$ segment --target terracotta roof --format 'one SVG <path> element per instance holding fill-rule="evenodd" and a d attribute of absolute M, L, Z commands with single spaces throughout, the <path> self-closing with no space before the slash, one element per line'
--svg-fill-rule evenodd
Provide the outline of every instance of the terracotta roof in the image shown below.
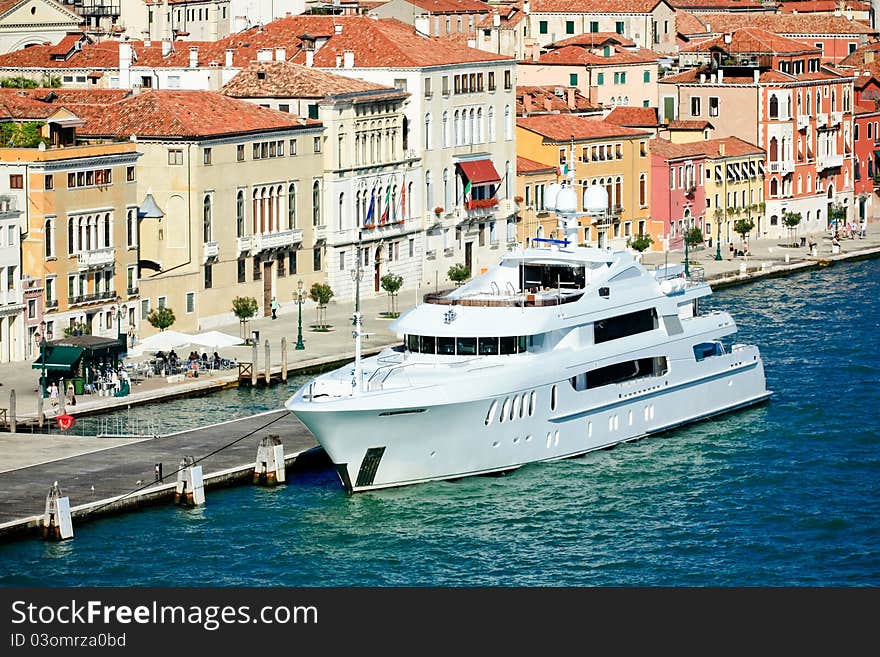
<path fill-rule="evenodd" d="M 490 7 L 485 3 L 478 0 L 406 0 L 411 4 L 420 8 L 431 14 L 466 13 L 485 13 L 490 11 Z"/>
<path fill-rule="evenodd" d="M 640 48 L 633 51 L 617 49 L 608 57 L 594 54 L 584 47 L 569 45 L 549 51 L 540 55 L 538 63 L 548 65 L 608 66 L 654 62 L 659 61 L 660 56 L 651 50 Z M 531 62 L 525 60 L 526 64 Z"/>
<path fill-rule="evenodd" d="M 826 65 L 822 70 L 815 72 L 807 72 L 796 75 L 770 69 L 754 69 L 760 70 L 759 83 L 788 83 L 808 81 L 829 81 L 839 80 L 848 76 L 838 73 Z M 658 82 L 662 84 L 691 84 L 698 83 L 700 74 L 704 74 L 709 80 L 709 72 L 706 66 L 687 70 L 681 73 L 661 78 Z M 749 85 L 754 84 L 754 75 L 742 76 L 737 76 L 724 73 L 723 84 L 744 84 Z"/>
<path fill-rule="evenodd" d="M 209 91 L 193 91 L 149 90 L 99 108 L 94 106 L 89 114 L 86 126 L 78 131 L 83 135 L 124 137 L 134 134 L 140 137 L 205 137 L 295 128 L 307 125 L 321 125 L 319 121 L 301 119 L 295 115 L 264 108 L 257 105 Z"/>
<path fill-rule="evenodd" d="M 656 128 L 659 124 L 657 108 L 651 107 L 629 107 L 621 106 L 613 109 L 605 119 L 608 122 L 618 125 L 629 127 Z"/>
<path fill-rule="evenodd" d="M 583 0 L 534 0 L 531 4 L 531 13 L 542 13 L 592 14 L 601 13 L 644 14 L 649 13 L 658 5 L 665 2 L 665 0 L 594 0 L 590 2 Z"/>
<path fill-rule="evenodd" d="M 698 35 L 709 34 L 705 24 L 694 14 L 684 11 L 676 10 L 676 29 L 678 34 L 685 35 Z"/>
<path fill-rule="evenodd" d="M 600 47 L 606 44 L 613 44 L 630 47 L 635 46 L 635 42 L 622 35 L 612 32 L 594 32 L 590 33 L 585 33 L 557 41 L 545 47 L 556 48 L 572 45 L 594 48 Z"/>
<path fill-rule="evenodd" d="M 672 120 L 674 121 L 669 121 L 666 127 L 671 130 L 688 130 L 701 131 L 710 128 L 714 128 L 714 125 L 707 120 Z"/>
<path fill-rule="evenodd" d="M 63 106 L 50 102 L 43 102 L 37 99 L 38 94 L 27 93 L 38 90 L 22 90 L 1 88 L 0 93 L 0 119 L 22 120 L 29 119 L 44 119 L 56 113 Z M 52 90 L 46 89 L 41 89 L 42 94 L 46 95 Z"/>
<path fill-rule="evenodd" d="M 731 157 L 751 155 L 764 155 L 764 151 L 759 147 L 736 137 L 727 137 L 719 139 L 678 144 L 659 138 L 652 140 L 651 147 L 651 153 L 662 157 L 667 160 L 702 156 L 712 159 L 723 157 Z M 725 154 L 721 156 L 720 147 L 723 143 L 725 150 Z"/>
<path fill-rule="evenodd" d="M 821 12 L 834 13 L 840 6 L 839 0 L 797 0 L 789 2 L 779 2 L 777 5 L 777 10 L 785 13 L 791 13 L 796 12 L 800 13 Z M 865 12 L 870 10 L 870 3 L 848 0 L 845 4 L 845 9 L 851 9 L 855 11 Z"/>
<path fill-rule="evenodd" d="M 867 116 L 880 115 L 880 108 L 872 101 L 869 105 L 856 103 L 854 106 L 854 114 L 861 116 Z"/>
<path fill-rule="evenodd" d="M 551 142 L 567 142 L 572 139 L 576 141 L 601 138 L 640 136 L 646 136 L 650 133 L 616 125 L 605 121 L 585 118 L 570 114 L 560 114 L 556 115 L 535 115 L 517 119 L 518 126 L 541 135 Z"/>
<path fill-rule="evenodd" d="M 599 111 L 599 107 L 592 104 L 588 98 L 582 94 L 574 87 L 550 86 L 516 86 L 516 116 L 522 116 L 546 112 L 563 113 Z M 572 91 L 575 108 L 570 108 L 568 102 L 568 96 Z M 557 94 L 557 89 L 561 90 L 561 94 Z"/>
<path fill-rule="evenodd" d="M 866 53 L 875 53 L 871 55 L 872 58 L 876 57 L 876 53 L 880 48 L 880 41 L 871 43 L 859 48 L 839 62 L 840 66 L 861 66 L 871 62 L 866 62 Z"/>
<path fill-rule="evenodd" d="M 804 15 L 743 12 L 730 12 L 726 13 L 701 13 L 696 17 L 704 25 L 708 24 L 714 34 L 730 32 L 747 26 L 786 36 L 821 34 L 877 34 L 877 31 L 860 22 L 842 17 L 808 14 Z M 679 26 L 677 31 L 684 33 Z"/>
<path fill-rule="evenodd" d="M 493 13 L 477 18 L 476 26 L 480 28 L 489 28 L 493 26 L 493 14 L 499 14 L 501 19 L 501 27 L 505 27 L 509 28 L 518 25 L 526 16 L 519 5 L 513 4 L 511 5 L 492 5 Z"/>
<path fill-rule="evenodd" d="M 321 98 L 331 95 L 381 91 L 395 93 L 402 98 L 409 94 L 383 85 L 337 75 L 323 70 L 301 66 L 285 62 L 253 62 L 231 79 L 223 88 L 222 93 L 232 97 L 266 97 Z"/>
<path fill-rule="evenodd" d="M 677 9 L 681 8 L 698 9 L 713 9 L 717 11 L 752 11 L 765 10 L 761 2 L 753 0 L 669 0 L 669 4 Z"/>
<path fill-rule="evenodd" d="M 731 35 L 722 35 L 681 48 L 680 52 L 706 53 L 716 49 L 733 54 L 781 54 L 788 55 L 806 53 L 822 53 L 819 48 L 808 46 L 801 41 L 797 41 L 759 28 L 744 27 L 736 30 Z"/>
<path fill-rule="evenodd" d="M 516 171 L 518 175 L 527 174 L 525 175 L 549 172 L 556 172 L 556 167 L 535 161 L 521 156 L 517 156 Z"/>

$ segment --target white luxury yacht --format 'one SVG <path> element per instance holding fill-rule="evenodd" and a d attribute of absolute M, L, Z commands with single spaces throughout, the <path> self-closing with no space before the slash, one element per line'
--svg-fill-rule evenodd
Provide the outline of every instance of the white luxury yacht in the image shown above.
<path fill-rule="evenodd" d="M 648 271 L 631 253 L 576 246 L 576 196 L 571 186 L 554 194 L 563 240 L 534 240 L 543 246 L 508 252 L 497 266 L 449 293 L 426 295 L 424 302 L 404 313 L 392 326 L 403 342 L 365 360 L 360 358 L 361 325 L 359 307 L 355 313 L 355 363 L 320 376 L 298 390 L 285 406 L 309 428 L 336 466 L 344 487 L 350 492 L 512 470 L 527 463 L 573 457 L 769 399 L 759 348 L 731 342 L 737 327 L 728 312 L 700 312 L 700 299 L 712 294 L 708 283 L 685 279 L 681 266 Z"/>

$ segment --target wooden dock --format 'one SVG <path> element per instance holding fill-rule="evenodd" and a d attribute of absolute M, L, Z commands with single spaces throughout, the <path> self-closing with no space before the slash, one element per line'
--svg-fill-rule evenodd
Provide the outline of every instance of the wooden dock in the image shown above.
<path fill-rule="evenodd" d="M 38 532 L 49 488 L 57 481 L 65 496 L 70 498 L 74 528 L 89 519 L 173 500 L 180 460 L 185 456 L 193 456 L 203 468 L 206 488 L 251 482 L 259 443 L 264 436 L 278 435 L 282 441 L 290 481 L 291 465 L 312 465 L 329 462 L 311 434 L 292 414 L 282 409 L 183 432 L 131 441 L 121 444 L 110 443 L 106 448 L 54 460 L 35 458 L 34 464 L 0 473 L 0 541 Z M 162 462 L 163 481 L 155 483 L 154 466 Z M 40 441 L 40 435 L 21 434 L 22 441 Z"/>

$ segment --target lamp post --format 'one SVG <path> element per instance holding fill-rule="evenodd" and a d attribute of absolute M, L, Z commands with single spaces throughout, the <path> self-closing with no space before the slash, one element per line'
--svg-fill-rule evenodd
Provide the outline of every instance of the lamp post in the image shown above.
<path fill-rule="evenodd" d="M 39 325 L 40 327 L 40 344 L 41 366 L 41 387 L 42 395 L 45 399 L 47 393 L 46 378 L 45 348 L 46 346 L 46 321 L 41 321 Z"/>
<path fill-rule="evenodd" d="M 303 281 L 300 279 L 297 284 L 298 315 L 298 328 L 297 341 L 295 346 L 295 350 L 301 350 L 305 349 L 302 336 L 302 313 L 303 291 Z"/>
<path fill-rule="evenodd" d="M 716 254 L 714 259 L 721 262 L 722 258 L 720 246 L 721 240 L 721 224 L 722 222 L 720 213 L 716 212 L 716 223 L 717 227 L 716 238 Z"/>
<path fill-rule="evenodd" d="M 111 312 L 115 318 L 117 323 L 117 340 L 121 345 L 123 347 L 120 353 L 124 355 L 127 351 L 127 338 L 123 335 L 121 330 L 122 320 L 125 315 L 126 308 L 125 304 L 121 303 L 122 301 L 121 297 L 117 296 L 115 299 L 116 305 L 111 308 Z"/>
<path fill-rule="evenodd" d="M 684 255 L 684 273 L 686 278 L 689 277 L 689 258 L 688 260 L 689 252 L 688 248 L 689 246 L 689 228 L 686 227 L 684 237 L 685 248 Z"/>

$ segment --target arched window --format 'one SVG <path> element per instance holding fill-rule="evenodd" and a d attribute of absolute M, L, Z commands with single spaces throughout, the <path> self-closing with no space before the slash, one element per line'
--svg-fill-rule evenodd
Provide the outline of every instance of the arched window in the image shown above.
<path fill-rule="evenodd" d="M 433 194 L 432 181 L 431 171 L 426 171 L 425 176 L 425 205 L 427 209 L 432 210 L 434 206 L 433 198 Z"/>
<path fill-rule="evenodd" d="M 340 193 L 338 199 L 338 217 L 337 230 L 343 230 L 344 213 L 344 193 Z"/>
<path fill-rule="evenodd" d="M 68 218 L 68 233 L 67 237 L 68 245 L 68 254 L 70 255 L 76 252 L 77 225 L 75 218 Z"/>
<path fill-rule="evenodd" d="M 425 119 L 425 123 L 424 146 L 425 150 L 430 150 L 432 146 L 431 141 L 431 114 L 426 112 Z"/>
<path fill-rule="evenodd" d="M 288 214 L 288 224 L 290 229 L 295 229 L 297 226 L 297 203 L 296 186 L 294 183 L 290 183 L 288 187 L 288 206 L 287 210 Z"/>
<path fill-rule="evenodd" d="M 812 193 L 814 191 L 812 187 L 812 178 L 811 174 L 807 174 L 807 182 L 806 189 L 808 193 Z"/>
<path fill-rule="evenodd" d="M 102 247 L 107 248 L 112 246 L 112 237 L 111 222 L 110 213 L 105 213 L 103 220 L 103 242 Z"/>
<path fill-rule="evenodd" d="M 645 207 L 647 204 L 647 184 L 646 175 L 644 172 L 639 175 L 639 203 L 641 207 Z"/>
<path fill-rule="evenodd" d="M 50 219 L 45 221 L 44 228 L 45 252 L 45 257 L 49 258 L 54 256 L 54 220 Z"/>
<path fill-rule="evenodd" d="M 361 227 L 362 225 L 362 218 L 363 218 L 361 205 L 362 193 L 361 191 L 356 192 L 355 201 L 356 226 Z"/>
<path fill-rule="evenodd" d="M 509 140 L 513 139 L 513 132 L 512 115 L 510 106 L 506 104 L 504 111 L 504 136 L 505 140 Z"/>
<path fill-rule="evenodd" d="M 406 210 L 406 217 L 412 217 L 413 190 L 413 184 L 411 181 L 408 185 L 406 200 L 407 207 Z"/>
<path fill-rule="evenodd" d="M 482 108 L 478 108 L 476 114 L 476 124 L 475 143 L 483 143 L 483 112 Z"/>
<path fill-rule="evenodd" d="M 778 153 L 778 142 L 775 136 L 770 139 L 769 154 L 769 159 L 771 162 L 775 162 L 779 160 Z"/>
<path fill-rule="evenodd" d="M 253 192 L 252 203 L 252 234 L 259 234 L 258 226 L 259 216 L 259 191 L 255 188 Z"/>
<path fill-rule="evenodd" d="M 445 207 L 449 208 L 453 208 L 452 191 L 452 186 L 450 185 L 449 170 L 446 168 L 444 168 L 443 173 L 443 195 Z"/>
<path fill-rule="evenodd" d="M 442 144 L 444 148 L 450 146 L 449 123 L 449 113 L 447 109 L 442 115 Z"/>
<path fill-rule="evenodd" d="M 487 128 L 488 136 L 488 142 L 494 143 L 496 139 L 495 112 L 494 107 L 490 106 L 488 109 L 488 124 Z"/>
<path fill-rule="evenodd" d="M 771 94 L 769 105 L 769 118 L 778 118 L 779 111 L 778 108 L 778 100 L 776 94 Z"/>
<path fill-rule="evenodd" d="M 237 237 L 243 237 L 245 233 L 245 213 L 244 192 L 239 189 L 236 199 L 236 226 L 237 230 L 236 233 Z"/>
<path fill-rule="evenodd" d="M 773 196 L 777 196 L 778 194 L 778 182 L 776 178 L 772 178 L 770 182 L 770 195 Z"/>
<path fill-rule="evenodd" d="M 312 196 L 313 214 L 313 225 L 315 226 L 320 225 L 321 213 L 321 198 L 320 182 L 316 180 L 313 184 Z"/>
<path fill-rule="evenodd" d="M 476 132 L 475 125 L 475 111 L 472 107 L 469 112 L 468 128 L 467 143 L 471 144 L 475 143 L 475 136 Z"/>
<path fill-rule="evenodd" d="M 211 218 L 212 212 L 210 196 L 205 196 L 203 202 L 203 242 L 207 243 L 212 241 Z"/>
<path fill-rule="evenodd" d="M 802 176 L 798 175 L 797 179 L 796 190 L 797 194 L 801 194 L 802 192 Z"/>
<path fill-rule="evenodd" d="M 138 235 L 137 214 L 135 209 L 129 209 L 127 215 L 126 229 L 127 237 L 126 242 L 128 247 L 135 247 L 138 243 Z"/>

